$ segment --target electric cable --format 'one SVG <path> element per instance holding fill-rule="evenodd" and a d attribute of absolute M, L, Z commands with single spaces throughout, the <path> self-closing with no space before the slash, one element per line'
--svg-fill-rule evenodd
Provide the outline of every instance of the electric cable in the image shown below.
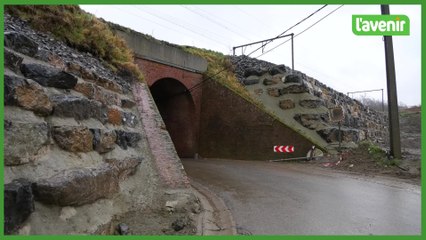
<path fill-rule="evenodd" d="M 332 14 L 338 10 L 345 5 L 343 4 L 341 5 L 329 13 L 318 20 L 308 27 L 302 31 L 295 35 L 294 35 L 293 39 L 302 34 L 313 27 L 314 26 Z M 258 58 L 272 51 L 286 43 L 292 39 L 287 39 L 287 40 L 274 47 L 269 50 L 264 52 L 255 58 Z"/>

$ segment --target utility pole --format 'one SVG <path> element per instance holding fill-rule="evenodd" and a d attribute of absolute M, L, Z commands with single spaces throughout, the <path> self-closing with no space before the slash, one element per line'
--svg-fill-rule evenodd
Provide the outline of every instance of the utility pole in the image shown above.
<path fill-rule="evenodd" d="M 400 130 L 399 121 L 399 113 L 397 96 L 396 81 L 395 67 L 392 36 L 384 36 L 385 55 L 386 61 L 387 90 L 388 100 L 389 131 L 390 143 L 390 154 L 395 158 L 401 158 Z M 381 11 L 382 15 L 390 15 L 389 5 L 381 5 Z"/>

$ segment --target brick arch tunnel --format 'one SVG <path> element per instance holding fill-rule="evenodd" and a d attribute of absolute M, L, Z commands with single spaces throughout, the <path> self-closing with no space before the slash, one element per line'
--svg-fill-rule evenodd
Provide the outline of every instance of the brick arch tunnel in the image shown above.
<path fill-rule="evenodd" d="M 196 151 L 196 125 L 194 124 L 195 120 L 195 106 L 193 98 L 184 85 L 178 80 L 171 78 L 164 78 L 158 80 L 150 86 L 150 90 L 164 122 L 173 142 L 178 155 L 182 158 L 193 157 Z"/>

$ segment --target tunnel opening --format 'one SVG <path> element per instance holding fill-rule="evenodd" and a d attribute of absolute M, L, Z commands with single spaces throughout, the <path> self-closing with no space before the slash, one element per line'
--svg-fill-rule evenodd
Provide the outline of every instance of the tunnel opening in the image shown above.
<path fill-rule="evenodd" d="M 171 78 L 165 78 L 157 81 L 150 87 L 151 93 L 172 140 L 178 155 L 181 158 L 193 157 L 196 151 L 195 118 L 195 106 L 191 95 L 187 88 L 182 83 L 175 79 Z"/>

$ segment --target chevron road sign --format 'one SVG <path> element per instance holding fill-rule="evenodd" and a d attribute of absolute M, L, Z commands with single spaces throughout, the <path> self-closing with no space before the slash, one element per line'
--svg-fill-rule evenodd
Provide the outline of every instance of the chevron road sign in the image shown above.
<path fill-rule="evenodd" d="M 273 152 L 279 152 L 290 153 L 294 152 L 294 146 L 289 146 L 290 145 L 286 146 L 274 146 L 273 150 L 275 151 Z"/>

